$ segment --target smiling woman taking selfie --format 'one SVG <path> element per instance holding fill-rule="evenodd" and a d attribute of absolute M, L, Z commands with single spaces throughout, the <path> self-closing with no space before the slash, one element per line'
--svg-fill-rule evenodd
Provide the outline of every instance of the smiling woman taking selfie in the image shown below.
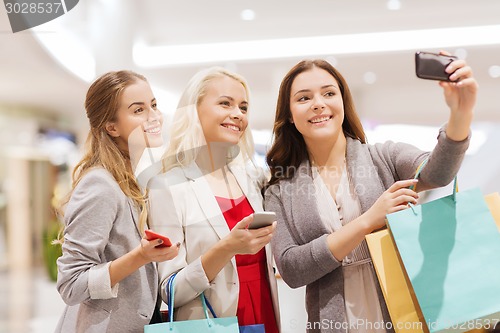
<path fill-rule="evenodd" d="M 469 143 L 469 133 L 478 86 L 464 60 L 455 60 L 446 69 L 452 82 L 440 82 L 450 113 L 449 122 L 439 130 L 436 148 L 431 152 L 424 152 L 409 144 L 389 142 L 373 145 L 368 145 L 346 81 L 336 69 L 324 60 L 307 60 L 299 63 L 289 71 L 281 83 L 273 132 L 274 142 L 267 155 L 272 177 L 265 194 L 265 209 L 277 213 L 278 225 L 272 241 L 272 246 L 278 268 L 284 281 L 293 288 L 306 286 L 307 332 L 379 332 L 392 331 L 392 326 L 364 238 L 369 233 L 385 226 L 385 215 L 406 208 L 408 203 L 416 203 L 419 195 L 408 187 L 417 183 L 413 179 L 417 167 L 428 157 L 428 162 L 421 172 L 418 182 L 418 190 L 424 190 L 447 185 L 457 173 Z"/>

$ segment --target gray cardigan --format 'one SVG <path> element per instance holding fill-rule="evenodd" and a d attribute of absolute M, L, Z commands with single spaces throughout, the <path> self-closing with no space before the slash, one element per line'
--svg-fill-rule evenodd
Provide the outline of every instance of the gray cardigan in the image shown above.
<path fill-rule="evenodd" d="M 68 333 L 77 332 L 143 332 L 144 325 L 150 323 L 158 298 L 158 277 L 156 265 L 152 263 L 145 265 L 111 288 L 109 273 L 109 263 L 132 250 L 140 244 L 141 234 L 138 229 L 139 213 L 133 202 L 125 195 L 109 172 L 101 168 L 97 168 L 88 172 L 75 188 L 65 210 L 65 224 L 63 254 L 57 261 L 58 269 L 57 289 L 67 305 L 55 331 Z"/>
<path fill-rule="evenodd" d="M 335 329 L 335 325 L 320 325 L 331 321 L 342 323 L 346 322 L 342 265 L 332 254 L 327 245 L 326 238 L 329 233 L 321 220 L 316 206 L 315 191 L 309 164 L 306 160 L 301 165 L 292 179 L 283 180 L 267 189 L 265 195 L 265 210 L 276 212 L 278 225 L 272 240 L 272 247 L 278 269 L 283 279 L 290 287 L 295 288 L 306 285 L 306 305 L 309 327 L 320 327 L 316 329 L 309 329 L 308 332 L 345 332 L 345 329 Z M 424 152 L 409 144 L 389 142 L 382 144 L 370 145 L 348 138 L 346 158 L 348 172 L 352 180 L 356 194 L 360 202 L 362 213 L 366 212 L 386 189 L 390 187 L 395 181 L 412 178 L 419 164 L 429 155 L 429 161 L 419 177 L 418 190 L 429 189 L 447 185 L 456 175 L 468 146 L 470 139 L 458 142 L 448 139 L 442 128 L 438 136 L 438 142 L 432 153 Z M 391 321 L 379 285 L 378 292 L 385 321 Z"/>

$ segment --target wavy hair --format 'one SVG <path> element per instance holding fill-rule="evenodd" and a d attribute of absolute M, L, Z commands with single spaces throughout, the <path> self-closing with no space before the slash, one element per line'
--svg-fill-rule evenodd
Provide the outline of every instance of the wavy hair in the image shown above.
<path fill-rule="evenodd" d="M 353 99 L 346 81 L 340 73 L 330 64 L 324 60 L 318 59 L 316 60 L 304 60 L 295 65 L 285 76 L 281 83 L 277 102 L 275 120 L 273 130 L 273 143 L 266 156 L 266 161 L 270 168 L 271 176 L 269 185 L 275 184 L 281 179 L 288 179 L 293 177 L 295 172 L 303 161 L 309 158 L 306 144 L 302 135 L 290 121 L 292 116 L 290 106 L 291 87 L 296 77 L 303 72 L 308 71 L 316 67 L 324 70 L 333 76 L 337 82 L 343 98 L 344 118 L 342 125 L 343 133 L 347 136 L 365 143 L 366 139 L 364 131 L 360 120 L 355 109 Z"/>
<path fill-rule="evenodd" d="M 102 167 L 111 173 L 125 195 L 133 200 L 140 211 L 139 230 L 143 230 L 147 223 L 147 210 L 146 199 L 133 173 L 128 151 L 122 151 L 105 129 L 106 123 L 116 121 L 117 113 L 123 91 L 129 86 L 141 80 L 147 82 L 146 77 L 131 71 L 113 71 L 102 75 L 93 82 L 89 88 L 86 96 L 85 105 L 86 114 L 89 121 L 90 129 L 85 145 L 84 156 L 75 167 L 72 174 L 72 189 L 68 196 L 64 199 L 58 212 L 63 215 L 61 207 L 68 202 L 74 189 L 90 169 L 97 167 Z"/>
<path fill-rule="evenodd" d="M 249 97 L 249 90 L 246 81 L 243 77 L 224 68 L 220 67 L 211 67 L 195 74 L 188 83 L 181 97 L 171 125 L 169 146 L 162 158 L 163 167 L 163 171 L 169 170 L 177 166 L 186 166 L 196 160 L 200 150 L 206 143 L 202 127 L 198 115 L 198 107 L 206 94 L 209 84 L 216 78 L 228 77 L 234 79 L 242 85 L 246 93 L 248 99 Z M 237 151 L 230 149 L 228 159 L 230 161 L 236 158 L 240 152 L 244 162 L 253 161 L 254 145 L 251 132 L 247 126 L 236 148 Z"/>

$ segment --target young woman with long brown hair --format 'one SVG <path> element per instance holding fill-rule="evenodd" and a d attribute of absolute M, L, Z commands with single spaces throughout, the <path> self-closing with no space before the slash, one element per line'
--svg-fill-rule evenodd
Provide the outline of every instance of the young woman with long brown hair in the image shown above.
<path fill-rule="evenodd" d="M 428 162 L 419 176 L 419 191 L 447 185 L 457 173 L 469 142 L 469 135 L 477 89 L 470 67 L 462 60 L 453 61 L 446 69 L 452 82 L 440 82 L 450 113 L 449 121 L 439 132 L 436 148 L 431 152 L 424 152 L 409 144 L 389 142 L 375 145 L 368 145 L 346 81 L 336 69 L 324 60 L 308 60 L 300 62 L 287 73 L 280 86 L 274 129 L 274 142 L 267 155 L 272 177 L 265 195 L 265 210 L 276 212 L 278 223 L 272 242 L 272 246 L 278 268 L 284 281 L 293 288 L 306 286 L 307 332 L 379 332 L 392 331 L 390 320 L 364 239 L 365 235 L 385 225 L 385 215 L 406 208 L 408 202 L 415 203 L 419 195 L 408 187 L 416 183 L 412 179 L 419 164 L 428 158 Z"/>

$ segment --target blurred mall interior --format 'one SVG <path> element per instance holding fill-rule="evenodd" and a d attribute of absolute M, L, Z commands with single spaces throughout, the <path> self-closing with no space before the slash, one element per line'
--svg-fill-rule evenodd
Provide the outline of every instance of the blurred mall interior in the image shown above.
<path fill-rule="evenodd" d="M 277 93 L 282 76 L 298 61 L 305 58 L 325 58 L 340 70 L 349 83 L 370 143 L 392 140 L 408 142 L 427 150 L 433 149 L 439 126 L 447 121 L 448 113 L 441 89 L 435 81 L 422 80 L 415 77 L 414 52 L 421 50 L 436 52 L 444 49 L 467 61 L 472 67 L 480 88 L 472 133 L 472 142 L 458 176 L 461 189 L 478 187 L 486 194 L 500 190 L 500 2 L 493 0 L 443 0 L 439 1 L 375 0 L 254 1 L 232 0 L 194 1 L 127 0 L 84 0 L 60 17 L 31 29 L 13 33 L 5 9 L 0 12 L 0 332 L 17 333 L 44 333 L 53 331 L 64 306 L 54 285 L 54 264 L 58 249 L 49 242 L 57 236 L 59 224 L 54 213 L 54 204 L 66 194 L 70 187 L 72 168 L 79 159 L 88 128 L 83 103 L 88 86 L 96 76 L 111 70 L 130 69 L 147 76 L 165 117 L 172 117 L 180 94 L 190 77 L 200 69 L 213 65 L 224 66 L 243 75 L 250 85 L 250 122 L 257 148 L 256 160 L 265 168 L 264 155 L 270 143 Z M 305 323 L 304 288 L 291 289 L 279 280 L 283 333 L 303 332 Z M 427 193 L 423 201 L 450 193 L 448 187 Z M 152 154 L 145 159 L 145 164 L 151 161 Z"/>

